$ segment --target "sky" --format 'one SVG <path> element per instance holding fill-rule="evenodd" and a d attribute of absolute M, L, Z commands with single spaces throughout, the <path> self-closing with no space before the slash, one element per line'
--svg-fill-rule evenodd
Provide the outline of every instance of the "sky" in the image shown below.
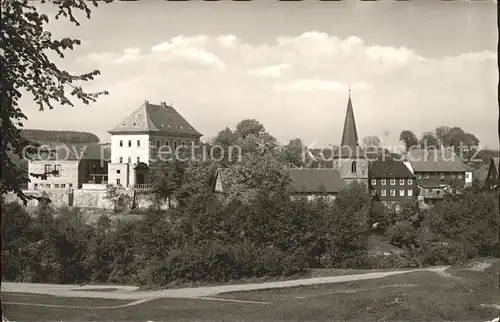
<path fill-rule="evenodd" d="M 483 146 L 498 149 L 497 48 L 496 4 L 492 2 L 445 2 L 441 1 L 397 2 L 321 2 L 317 1 L 285 2 L 259 0 L 249 2 L 147 1 L 117 2 L 94 9 L 91 20 L 82 19 L 80 28 L 62 20 L 51 20 L 49 29 L 55 37 L 75 37 L 82 40 L 82 45 L 57 62 L 70 72 L 81 73 L 99 69 L 102 75 L 84 86 L 87 91 L 108 90 L 110 94 L 87 106 L 76 102 L 74 107 L 57 107 L 53 110 L 40 112 L 29 96 L 23 97 L 22 106 L 29 119 L 25 124 L 26 128 L 87 131 L 97 134 L 103 142 L 110 142 L 109 130 L 118 124 L 147 100 L 151 103 L 169 102 L 208 140 L 226 127 L 234 129 L 238 122 L 247 118 L 259 120 L 270 133 L 283 142 L 298 137 L 311 146 L 340 143 L 350 86 L 359 139 L 376 134 L 386 146 L 397 145 L 399 133 L 407 129 L 418 135 L 442 125 L 457 126 L 476 135 Z M 48 14 L 55 12 L 51 6 L 38 4 Z"/>

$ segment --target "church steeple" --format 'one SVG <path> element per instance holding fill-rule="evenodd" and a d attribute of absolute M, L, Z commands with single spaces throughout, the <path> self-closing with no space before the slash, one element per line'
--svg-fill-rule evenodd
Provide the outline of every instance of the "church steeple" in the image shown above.
<path fill-rule="evenodd" d="M 343 131 L 342 137 L 341 146 L 348 146 L 354 149 L 359 145 L 357 132 L 354 115 L 351 98 L 351 90 L 349 85 L 349 97 L 348 101 L 346 114 Z"/>

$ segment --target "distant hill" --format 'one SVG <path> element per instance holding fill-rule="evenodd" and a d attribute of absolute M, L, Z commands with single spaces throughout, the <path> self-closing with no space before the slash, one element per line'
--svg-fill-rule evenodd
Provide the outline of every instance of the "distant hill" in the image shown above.
<path fill-rule="evenodd" d="M 48 130 L 28 129 L 24 129 L 21 131 L 23 137 L 31 141 L 39 143 L 62 143 L 69 144 L 92 143 L 98 143 L 100 142 L 99 138 L 95 134 L 87 132 L 71 131 L 56 131 Z"/>

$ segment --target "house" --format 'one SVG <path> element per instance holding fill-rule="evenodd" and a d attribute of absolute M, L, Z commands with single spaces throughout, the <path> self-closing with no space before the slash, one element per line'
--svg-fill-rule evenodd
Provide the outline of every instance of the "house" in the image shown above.
<path fill-rule="evenodd" d="M 445 186 L 441 183 L 433 181 L 429 181 L 417 179 L 417 184 L 421 189 L 420 193 L 418 197 L 421 202 L 426 205 L 430 205 L 434 204 L 439 201 L 444 199 L 445 191 Z"/>
<path fill-rule="evenodd" d="M 340 146 L 322 149 L 310 150 L 316 160 L 310 167 L 321 168 L 334 169 L 338 171 L 342 179 L 347 183 L 355 181 L 367 185 L 368 181 L 368 170 L 369 158 L 364 150 L 360 147 L 358 137 L 350 90 L 349 91 L 349 96 Z"/>
<path fill-rule="evenodd" d="M 489 189 L 492 190 L 498 188 L 499 182 L 500 161 L 500 157 L 494 157 L 490 160 L 488 170 L 485 182 L 485 186 Z"/>
<path fill-rule="evenodd" d="M 72 145 L 63 144 L 55 146 L 50 146 L 47 153 L 39 153 L 28 163 L 28 174 L 47 174 L 46 180 L 30 175 L 29 179 L 28 190 L 35 190 L 81 188 L 84 183 L 106 183 L 108 174 L 108 163 L 111 154 L 109 145 L 97 144 L 76 144 Z"/>
<path fill-rule="evenodd" d="M 318 197 L 323 196 L 332 201 L 334 200 L 344 185 L 339 173 L 337 170 L 329 169 L 288 169 L 292 181 L 290 185 L 293 193 L 293 197 L 305 197 L 309 200 L 313 200 Z M 231 187 L 227 169 L 219 168 L 216 174 L 215 187 L 214 191 L 222 195 L 228 195 L 231 191 Z"/>
<path fill-rule="evenodd" d="M 437 182 L 445 185 L 451 181 L 460 183 L 464 186 L 471 186 L 473 178 L 472 173 L 472 168 L 461 161 L 459 157 L 453 152 L 447 149 L 413 149 L 408 152 L 404 158 L 410 165 L 418 181 L 425 182 Z"/>
<path fill-rule="evenodd" d="M 136 110 L 109 132 L 111 136 L 111 162 L 109 166 L 109 183 L 137 188 L 146 187 L 151 182 L 152 168 L 157 161 L 167 161 L 172 158 L 175 153 L 182 149 L 199 144 L 202 134 L 198 131 L 171 106 L 162 101 L 158 106 L 145 101 L 143 105 Z"/>
<path fill-rule="evenodd" d="M 369 190 L 373 200 L 385 202 L 400 202 L 406 199 L 412 198 L 416 198 L 419 191 L 416 181 L 416 177 L 402 161 L 388 160 L 379 160 L 371 162 L 369 169 Z"/>

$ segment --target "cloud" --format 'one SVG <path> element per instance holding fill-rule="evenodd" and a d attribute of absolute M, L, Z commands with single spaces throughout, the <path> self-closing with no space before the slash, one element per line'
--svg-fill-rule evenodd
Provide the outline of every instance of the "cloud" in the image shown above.
<path fill-rule="evenodd" d="M 134 43 L 119 51 L 96 53 L 81 57 L 79 61 L 101 69 L 104 75 L 96 80 L 98 88 L 109 89 L 111 95 L 106 98 L 106 109 L 116 105 L 115 115 L 127 103 L 131 111 L 145 99 L 157 102 L 171 100 L 189 121 L 209 138 L 226 126 L 234 126 L 239 120 L 251 117 L 263 122 L 270 132 L 284 140 L 291 136 L 324 143 L 337 144 L 342 134 L 331 129 L 342 128 L 350 83 L 359 136 L 376 135 L 383 137 L 384 131 L 389 131 L 396 139 L 402 129 L 412 129 L 417 135 L 441 125 L 459 126 L 485 140 L 496 131 L 496 124 L 493 118 L 486 116 L 497 111 L 496 85 L 499 79 L 496 70 L 497 53 L 489 51 L 471 52 L 449 57 L 426 57 L 413 48 L 373 44 L 357 36 L 342 38 L 322 32 L 310 31 L 295 36 L 277 37 L 268 43 L 250 43 L 235 35 L 199 36 L 179 36 L 167 39 L 157 39 L 150 47 L 136 48 Z M 307 105 L 308 115 L 294 113 Z M 108 127 L 112 127 L 120 119 L 111 119 Z"/>
<path fill-rule="evenodd" d="M 276 65 L 268 66 L 267 66 L 259 68 L 250 69 L 248 72 L 249 75 L 262 76 L 268 76 L 276 78 L 282 76 L 282 72 L 285 70 L 292 68 L 291 64 L 285 63 Z"/>

